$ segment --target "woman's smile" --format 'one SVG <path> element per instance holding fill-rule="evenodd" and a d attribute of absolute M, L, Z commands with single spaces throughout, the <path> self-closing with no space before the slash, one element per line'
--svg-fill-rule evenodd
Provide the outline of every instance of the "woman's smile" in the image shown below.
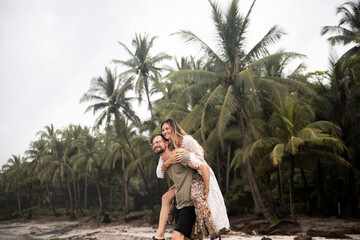
<path fill-rule="evenodd" d="M 170 124 L 165 123 L 164 125 L 163 123 L 162 130 L 162 134 L 166 139 L 170 139 L 171 133 L 171 129 L 169 125 Z"/>

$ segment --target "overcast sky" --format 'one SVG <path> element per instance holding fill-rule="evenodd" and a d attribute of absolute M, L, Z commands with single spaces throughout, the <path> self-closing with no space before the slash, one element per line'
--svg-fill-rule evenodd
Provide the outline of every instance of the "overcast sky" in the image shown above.
<path fill-rule="evenodd" d="M 120 41 L 129 46 L 136 33 L 148 33 L 150 37 L 156 36 L 152 55 L 162 52 L 178 57 L 191 55 L 201 57 L 196 48 L 186 45 L 179 37 L 169 35 L 179 30 L 191 30 L 206 42 L 215 47 L 214 40 L 215 35 L 211 15 L 210 5 L 207 0 L 27 0 L 0 0 L 0 107 L 1 111 L 0 126 L 0 166 L 6 163 L 12 154 L 24 156 L 24 151 L 28 149 L 30 142 L 37 139 L 36 133 L 52 123 L 57 130 L 71 124 L 92 125 L 95 119 L 91 113 L 84 114 L 87 104 L 80 104 L 79 99 L 88 90 L 91 78 L 104 75 L 104 66 L 115 67 L 109 62 L 113 59 L 127 60 L 129 57 L 117 42 Z M 324 37 L 320 36 L 321 27 L 327 25 L 336 25 L 339 19 L 336 15 L 336 7 L 345 2 L 340 0 L 257 0 L 251 16 L 251 23 L 248 34 L 248 46 L 249 50 L 275 24 L 280 25 L 288 34 L 272 51 L 283 49 L 308 55 L 306 61 L 309 71 L 326 70 L 328 66 L 329 45 Z M 246 14 L 252 0 L 240 0 L 240 12 Z M 230 0 L 218 0 L 223 9 L 226 9 Z M 145 118 L 150 114 L 144 114 L 141 118 Z M 136 102 L 133 108 L 138 108 Z"/>

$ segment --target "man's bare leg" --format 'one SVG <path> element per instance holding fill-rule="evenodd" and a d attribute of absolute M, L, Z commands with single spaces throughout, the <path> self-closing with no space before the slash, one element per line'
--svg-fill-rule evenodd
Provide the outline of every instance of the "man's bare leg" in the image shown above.
<path fill-rule="evenodd" d="M 171 203 L 172 201 L 175 197 L 175 188 L 173 188 L 168 191 L 162 196 L 162 201 L 159 219 L 159 224 L 158 229 L 156 233 L 155 238 L 159 239 L 163 239 L 164 238 L 167 222 L 168 216 L 170 212 Z"/>

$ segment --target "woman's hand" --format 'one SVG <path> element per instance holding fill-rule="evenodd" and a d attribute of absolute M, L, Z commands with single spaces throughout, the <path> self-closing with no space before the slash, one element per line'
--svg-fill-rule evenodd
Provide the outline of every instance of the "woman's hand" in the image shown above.
<path fill-rule="evenodd" d="M 174 151 L 171 155 L 171 156 L 166 162 L 166 167 L 170 166 L 171 164 L 175 164 L 181 162 L 182 156 L 182 155 L 177 152 Z"/>
<path fill-rule="evenodd" d="M 176 149 L 172 152 L 179 153 L 184 153 L 188 154 L 191 152 L 186 149 L 182 148 L 178 148 Z"/>
<path fill-rule="evenodd" d="M 167 171 L 166 170 L 171 164 L 175 164 L 181 162 L 182 156 L 182 155 L 176 152 L 173 152 L 169 158 L 162 164 L 161 168 L 163 171 Z"/>

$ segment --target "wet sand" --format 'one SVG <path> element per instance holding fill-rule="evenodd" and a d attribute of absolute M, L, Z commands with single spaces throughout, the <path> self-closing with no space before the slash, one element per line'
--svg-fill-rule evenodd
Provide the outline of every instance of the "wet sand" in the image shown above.
<path fill-rule="evenodd" d="M 0 224 L 0 239 L 89 239 L 96 240 L 94 239 L 119 240 L 150 240 L 156 231 L 156 227 L 146 223 L 114 223 L 95 225 L 97 226 L 84 224 L 74 221 L 41 222 L 31 221 L 29 222 L 21 222 L 5 224 Z M 264 237 L 270 238 L 273 240 L 293 240 L 296 235 L 284 236 L 286 235 L 251 235 L 236 231 L 230 231 L 227 235 L 222 235 L 222 239 L 229 240 L 241 239 L 246 240 L 260 240 Z M 166 233 L 166 238 L 170 240 L 171 236 L 172 227 L 168 226 Z M 347 236 L 353 239 L 360 240 L 360 234 L 347 234 Z M 326 239 L 321 237 L 312 237 L 316 240 L 321 240 Z M 24 236 L 29 238 L 16 238 L 16 236 Z"/>

